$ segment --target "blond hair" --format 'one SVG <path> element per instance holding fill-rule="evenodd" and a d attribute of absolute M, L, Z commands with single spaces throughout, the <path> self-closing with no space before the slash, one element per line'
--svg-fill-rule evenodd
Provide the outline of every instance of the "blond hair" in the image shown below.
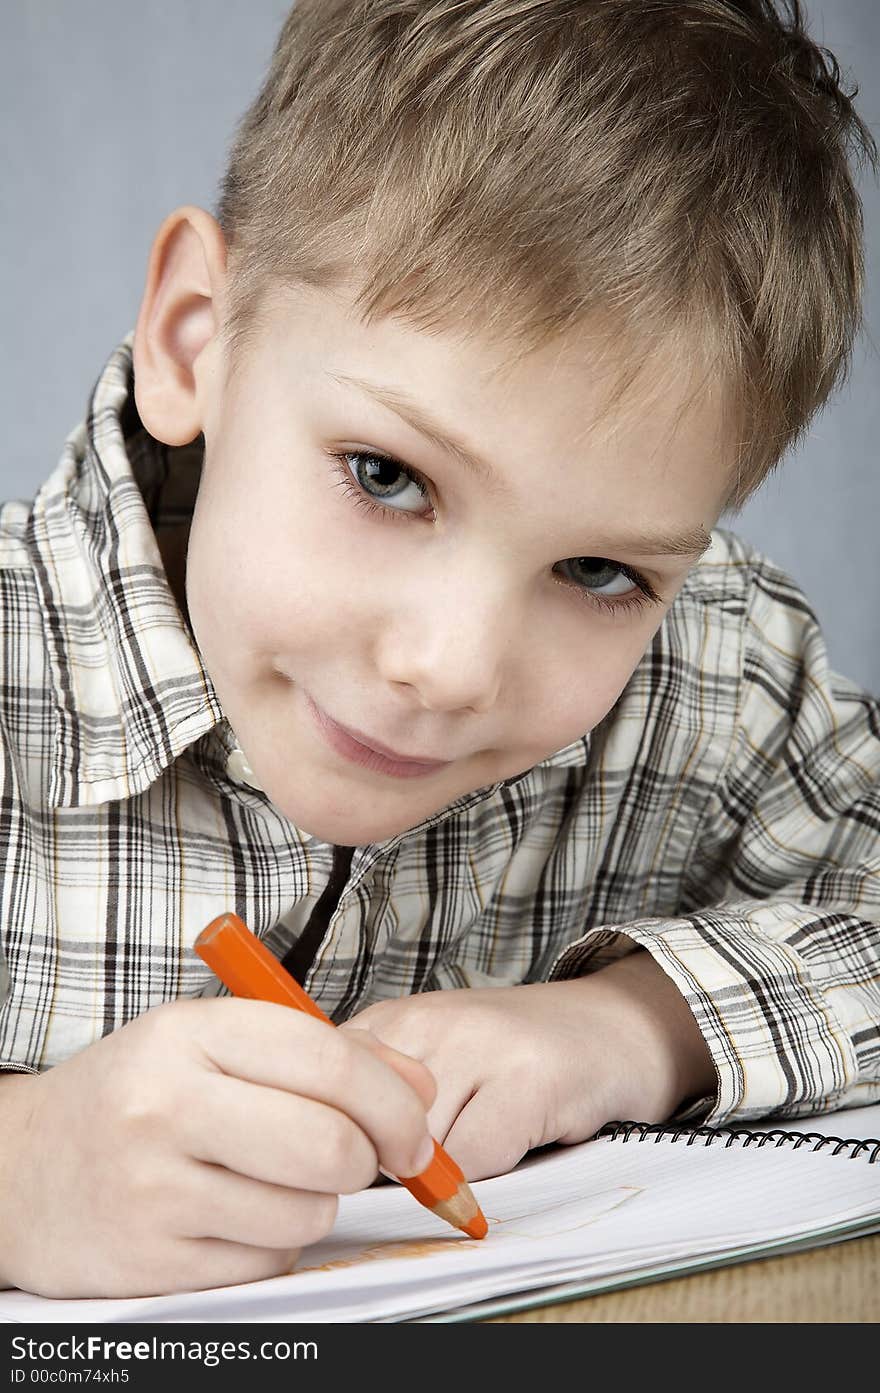
<path fill-rule="evenodd" d="M 769 0 L 298 0 L 283 25 L 263 87 L 238 126 L 215 212 L 231 253 L 224 335 L 233 355 L 258 332 L 269 288 L 280 283 L 328 289 L 357 277 L 356 309 L 368 320 L 392 313 L 418 328 L 461 326 L 527 351 L 588 322 L 610 326 L 634 364 L 671 338 L 689 342 L 733 405 L 737 443 L 728 507 L 740 508 L 846 374 L 860 318 L 863 274 L 862 215 L 850 159 L 876 160 L 874 141 L 842 87 L 837 61 L 808 38 L 798 0 L 774 6 Z"/>

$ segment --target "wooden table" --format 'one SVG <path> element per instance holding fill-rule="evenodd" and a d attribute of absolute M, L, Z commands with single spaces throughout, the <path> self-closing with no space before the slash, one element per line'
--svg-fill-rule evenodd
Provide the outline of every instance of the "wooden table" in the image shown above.
<path fill-rule="evenodd" d="M 759 1260 L 492 1318 L 488 1323 L 553 1322 L 578 1323 L 759 1323 L 789 1322 L 808 1323 L 877 1322 L 880 1318 L 880 1233 L 808 1251 Z"/>

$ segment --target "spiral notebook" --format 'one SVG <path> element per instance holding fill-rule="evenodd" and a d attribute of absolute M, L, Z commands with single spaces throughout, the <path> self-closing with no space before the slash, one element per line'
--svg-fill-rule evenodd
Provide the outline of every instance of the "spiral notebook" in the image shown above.
<path fill-rule="evenodd" d="M 816 1246 L 880 1230 L 880 1104 L 786 1125 L 723 1129 L 616 1122 L 587 1143 L 533 1154 L 509 1175 L 475 1183 L 472 1188 L 491 1226 L 486 1240 L 473 1241 L 444 1226 L 399 1186 L 381 1186 L 341 1199 L 336 1226 L 327 1239 L 305 1251 L 292 1274 L 242 1286 L 134 1300 L 49 1300 L 18 1291 L 0 1291 L 0 1320 L 15 1322 L 369 1322 L 466 1320 L 780 1252 Z"/>

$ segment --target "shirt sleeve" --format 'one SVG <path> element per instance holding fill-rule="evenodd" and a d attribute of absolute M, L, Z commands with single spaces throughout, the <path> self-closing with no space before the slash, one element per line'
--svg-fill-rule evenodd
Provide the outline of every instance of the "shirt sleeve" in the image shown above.
<path fill-rule="evenodd" d="M 782 572 L 761 558 L 754 567 L 745 620 L 739 705 L 731 749 L 695 841 L 679 917 L 639 921 L 592 930 L 564 952 L 551 973 L 554 978 L 577 976 L 620 935 L 649 951 L 683 993 L 711 1053 L 718 1077 L 717 1095 L 684 1107 L 678 1116 L 703 1117 L 712 1125 L 768 1115 L 792 1117 L 880 1100 L 880 702 L 832 671 L 818 622 L 799 590 Z"/>

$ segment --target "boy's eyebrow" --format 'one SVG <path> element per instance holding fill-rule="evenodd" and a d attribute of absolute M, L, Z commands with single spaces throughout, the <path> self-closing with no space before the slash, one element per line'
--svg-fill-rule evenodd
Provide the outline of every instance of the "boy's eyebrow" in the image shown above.
<path fill-rule="evenodd" d="M 350 385 L 366 393 L 396 414 L 438 449 L 457 459 L 466 470 L 479 478 L 495 492 L 502 492 L 504 487 L 488 463 L 458 440 L 448 428 L 441 425 L 402 387 L 374 383 L 355 375 L 331 371 L 326 375 L 343 385 Z M 699 524 L 676 534 L 662 530 L 631 533 L 614 538 L 609 544 L 609 549 L 634 552 L 643 555 L 699 556 L 708 549 L 712 541 L 711 534 Z"/>
<path fill-rule="evenodd" d="M 630 532 L 608 538 L 607 551 L 614 555 L 620 552 L 652 557 L 666 555 L 698 558 L 712 545 L 712 537 L 700 524 L 696 527 L 675 533 L 663 531 Z"/>
<path fill-rule="evenodd" d="M 340 372 L 331 372 L 327 375 L 341 384 L 348 384 L 363 391 L 396 414 L 437 448 L 458 460 L 467 471 L 474 474 L 498 492 L 503 487 L 489 464 L 458 440 L 449 429 L 440 425 L 404 388 L 374 383 L 360 377 Z"/>

